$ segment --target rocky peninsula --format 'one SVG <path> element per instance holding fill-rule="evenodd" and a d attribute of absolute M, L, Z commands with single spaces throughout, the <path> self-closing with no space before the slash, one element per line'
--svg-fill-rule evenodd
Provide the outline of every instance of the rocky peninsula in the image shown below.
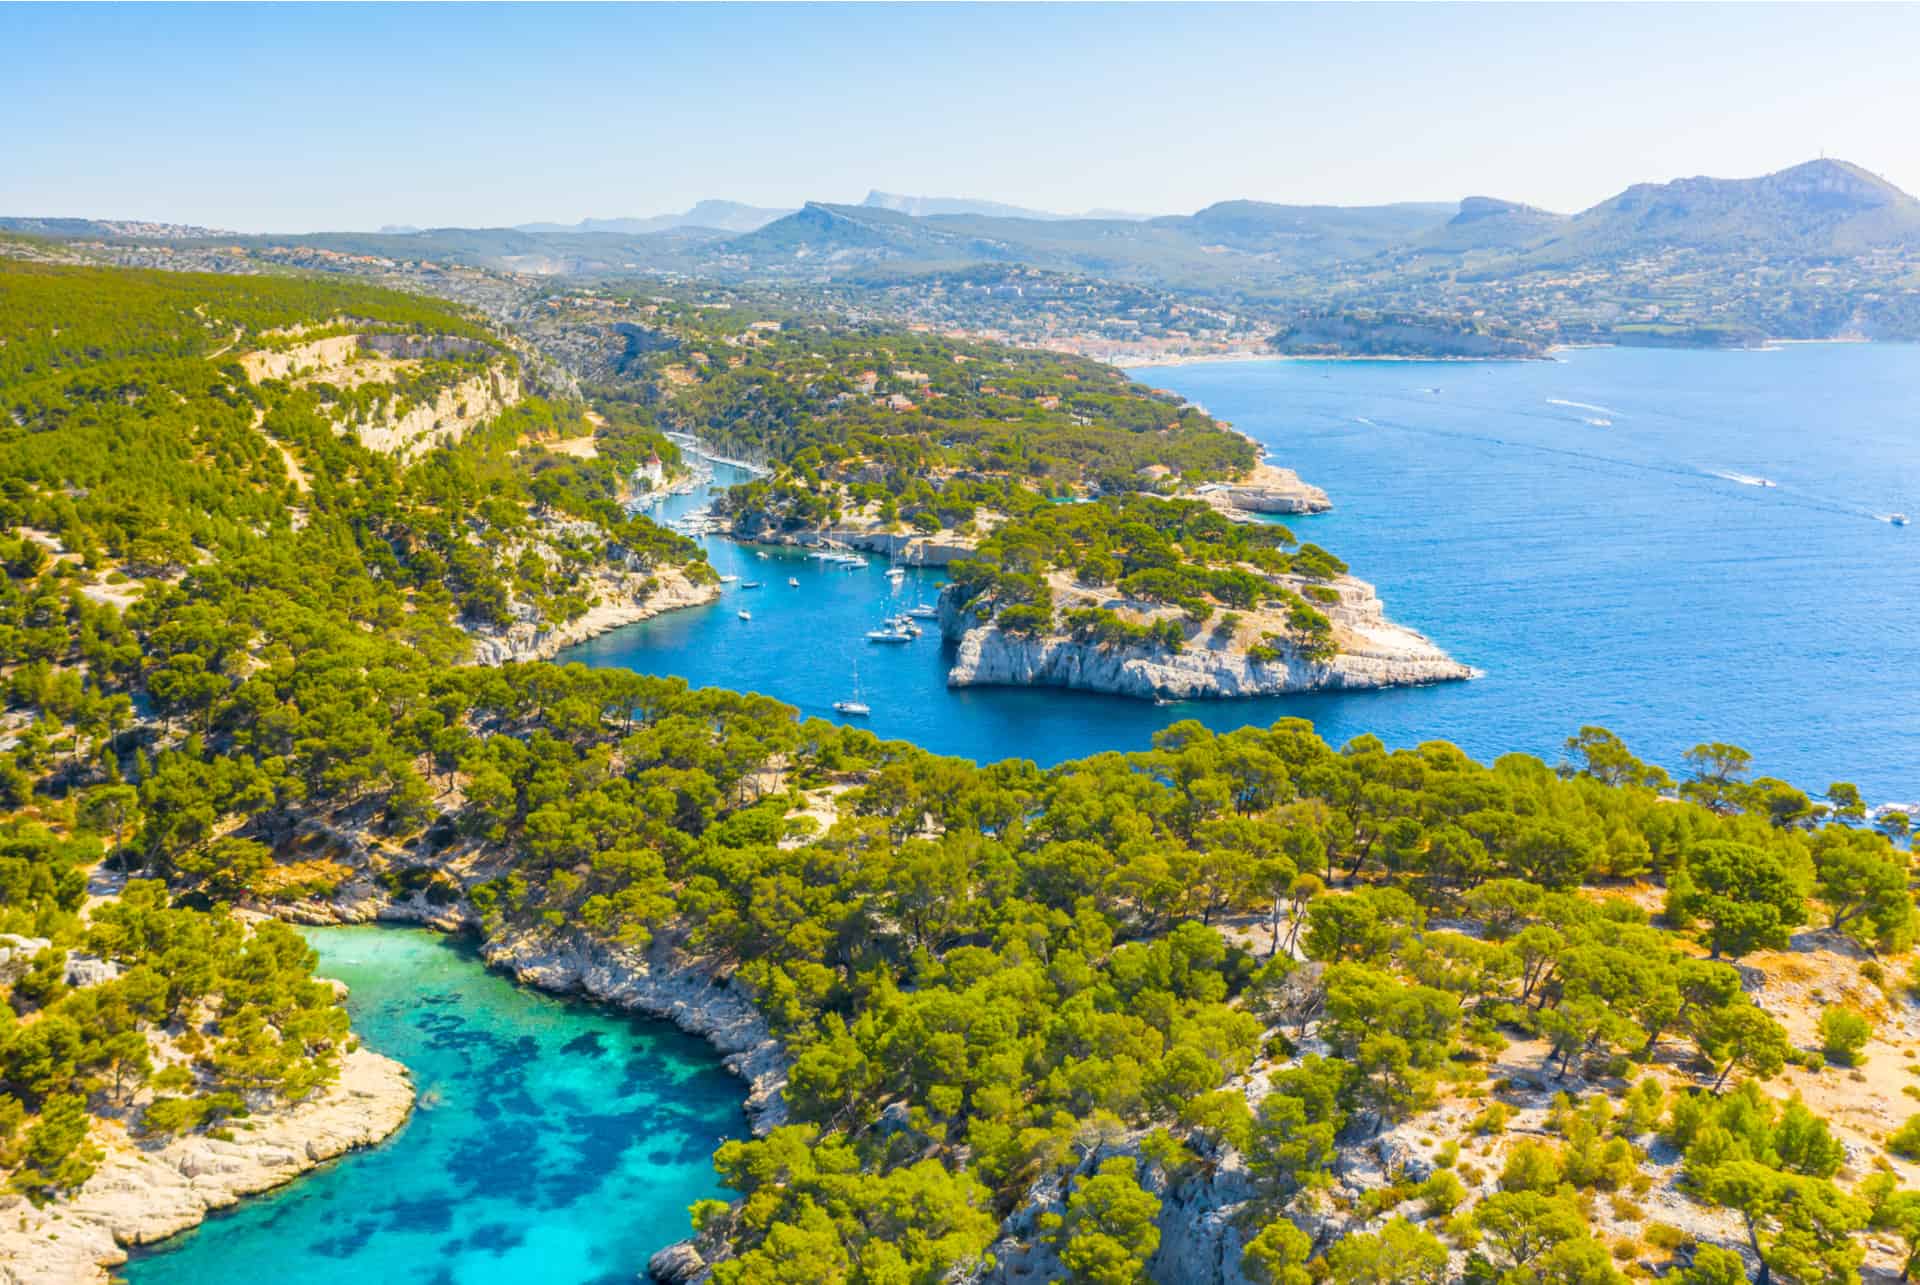
<path fill-rule="evenodd" d="M 381 1141 L 402 1126 L 414 1103 L 414 1087 L 404 1066 L 363 1047 L 344 1055 L 337 1081 L 301 1103 L 254 1113 L 224 1138 L 194 1132 L 156 1146 L 144 1145 L 113 1124 L 96 1125 L 94 1141 L 107 1153 L 99 1168 L 69 1199 L 37 1209 L 19 1196 L 0 1202 L 0 1285 L 106 1285 L 111 1268 L 127 1261 L 126 1247 L 153 1243 L 197 1225 L 212 1211 L 231 1206 L 243 1197 L 274 1188 L 343 1153 Z"/>
<path fill-rule="evenodd" d="M 963 608 L 951 587 L 941 593 L 940 620 L 943 636 L 956 646 L 948 686 L 1051 686 L 1151 699 L 1233 698 L 1326 690 L 1360 690 L 1419 685 L 1473 678 L 1475 671 L 1453 659 L 1426 637 L 1388 619 L 1372 584 L 1343 575 L 1328 586 L 1339 598 L 1321 608 L 1333 627 L 1334 656 L 1320 661 L 1281 647 L 1263 647 L 1263 639 L 1286 637 L 1286 611 L 1267 607 L 1243 613 L 1232 629 L 1187 627 L 1188 639 L 1177 651 L 1149 641 L 1115 645 L 1057 630 L 1031 635 L 1011 633 Z M 1051 576 L 1055 601 L 1101 607 L 1134 624 L 1181 618 L 1179 609 L 1115 596 L 1114 590 L 1079 585 L 1067 572 Z"/>

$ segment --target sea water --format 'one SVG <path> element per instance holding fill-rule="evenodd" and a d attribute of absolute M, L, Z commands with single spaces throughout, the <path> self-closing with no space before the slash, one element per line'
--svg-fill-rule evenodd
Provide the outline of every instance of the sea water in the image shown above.
<path fill-rule="evenodd" d="M 1333 513 L 1286 520 L 1301 538 L 1325 545 L 1378 587 L 1390 617 L 1425 633 L 1484 677 L 1430 688 L 1156 705 L 1123 698 L 1055 690 L 948 689 L 937 629 L 903 647 L 865 641 L 885 613 L 934 596 L 939 570 L 912 570 L 895 591 L 880 559 L 851 572 L 781 549 L 764 558 L 720 538 L 706 541 L 718 569 L 742 576 L 714 606 L 672 613 L 587 642 L 561 657 L 767 693 L 821 718 L 858 683 L 875 733 L 983 761 L 1016 755 L 1046 764 L 1102 750 L 1144 748 L 1158 727 L 1189 717 L 1219 729 L 1305 716 L 1334 744 L 1371 732 L 1395 747 L 1446 738 L 1484 759 L 1519 750 L 1557 761 L 1565 738 L 1587 722 L 1612 727 L 1643 757 L 1677 769 L 1688 746 L 1726 740 L 1753 751 L 1756 770 L 1814 788 L 1852 779 L 1874 800 L 1920 799 L 1920 526 L 1892 526 L 1891 513 L 1920 514 L 1920 348 L 1903 345 L 1796 345 L 1765 352 L 1573 349 L 1554 361 L 1501 363 L 1254 361 L 1136 370 L 1135 377 L 1193 399 L 1266 445 L 1270 460 L 1329 490 Z M 707 503 L 703 493 L 667 501 L 662 517 Z"/>
<path fill-rule="evenodd" d="M 321 973 L 347 982 L 354 1030 L 368 1046 L 407 1065 L 419 1094 L 415 1111 L 399 1132 L 378 1147 L 346 1155 L 272 1193 L 255 1197 L 136 1258 L 121 1271 L 135 1285 L 181 1285 L 266 1280 L 292 1285 L 409 1283 L 459 1285 L 575 1285 L 635 1281 L 652 1252 L 689 1234 L 688 1205 L 721 1195 L 710 1157 L 722 1140 L 746 1134 L 741 1083 L 723 1069 L 709 1046 L 665 1024 L 534 991 L 488 970 L 470 946 L 422 929 L 362 926 L 302 930 L 321 955 Z"/>

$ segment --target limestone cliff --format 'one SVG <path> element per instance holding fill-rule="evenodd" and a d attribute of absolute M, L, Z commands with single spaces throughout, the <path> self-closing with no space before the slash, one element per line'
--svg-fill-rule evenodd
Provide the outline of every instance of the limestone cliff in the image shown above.
<path fill-rule="evenodd" d="M 1149 643 L 1113 646 L 1056 633 L 1030 637 L 1010 635 L 961 608 L 951 587 L 942 593 L 940 607 L 943 636 L 956 645 L 949 686 L 1053 686 L 1153 699 L 1246 697 L 1321 690 L 1357 690 L 1426 684 L 1474 677 L 1474 670 L 1457 662 L 1421 634 L 1388 620 L 1372 585 L 1347 576 L 1333 582 L 1341 601 L 1325 607 L 1339 652 L 1328 662 L 1316 662 L 1291 653 L 1274 660 L 1254 660 L 1248 655 L 1248 637 L 1258 638 L 1263 623 L 1256 613 L 1231 636 L 1197 633 L 1177 652 Z M 1156 613 L 1142 605 L 1109 598 L 1096 603 L 1111 609 L 1137 608 L 1144 618 Z"/>
<path fill-rule="evenodd" d="M 241 353 L 237 359 L 251 381 L 284 380 L 295 386 L 324 385 L 339 389 L 388 386 L 396 391 L 369 410 L 343 416 L 333 425 L 338 433 L 355 435 L 367 448 L 411 460 L 439 445 L 460 440 L 469 431 L 520 400 L 524 393 L 522 380 L 511 359 L 502 354 L 467 375 L 433 390 L 430 399 L 401 399 L 397 390 L 420 371 L 424 360 L 454 357 L 472 358 L 491 350 L 475 341 L 446 336 L 368 335 L 331 335 L 288 346 Z"/>
<path fill-rule="evenodd" d="M 667 566 L 645 573 L 608 568 L 593 572 L 584 588 L 596 603 L 578 618 L 555 625 L 544 625 L 530 613 L 501 626 L 473 630 L 473 662 L 486 665 L 553 659 L 562 649 L 623 626 L 641 621 L 672 610 L 705 604 L 718 598 L 721 591 L 718 583 L 693 581 L 677 567 Z"/>
<path fill-rule="evenodd" d="M 1332 503 L 1323 489 L 1305 482 L 1292 470 L 1262 463 L 1255 466 L 1246 477 L 1224 487 L 1203 494 L 1201 498 L 1219 497 L 1228 509 L 1254 514 L 1304 515 L 1331 511 Z"/>
<path fill-rule="evenodd" d="M 116 1126 L 97 1126 L 95 1139 L 107 1153 L 97 1172 L 68 1200 L 37 1210 L 20 1197 L 0 1199 L 0 1285 L 106 1285 L 110 1268 L 127 1260 L 123 1246 L 151 1243 L 201 1223 L 209 1211 L 230 1206 L 247 1195 L 273 1188 L 346 1151 L 378 1142 L 398 1129 L 411 1109 L 415 1092 L 404 1066 L 363 1048 L 345 1055 L 338 1082 L 304 1102 L 252 1115 L 230 1140 L 191 1133 L 159 1145 L 138 1143 Z"/>
<path fill-rule="evenodd" d="M 805 548 L 841 546 L 879 554 L 905 565 L 940 566 L 975 555 L 978 539 L 950 530 L 930 534 L 889 530 L 879 522 L 843 522 L 830 527 L 790 531 L 780 529 L 755 516 L 738 519 L 730 534 L 742 542 Z"/>

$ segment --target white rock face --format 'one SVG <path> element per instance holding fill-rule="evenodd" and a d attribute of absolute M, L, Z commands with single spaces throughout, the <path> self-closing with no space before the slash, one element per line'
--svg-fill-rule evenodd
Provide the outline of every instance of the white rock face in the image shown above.
<path fill-rule="evenodd" d="M 1192 640 L 1177 654 L 1154 646 L 1109 647 L 1060 635 L 1029 638 L 1009 636 L 956 610 L 949 593 L 941 595 L 941 622 L 944 635 L 956 643 L 956 656 L 948 675 L 949 686 L 1054 686 L 1144 698 L 1192 699 L 1271 695 L 1321 690 L 1358 690 L 1426 684 L 1474 677 L 1474 670 L 1453 660 L 1423 635 L 1387 620 L 1372 585 L 1345 576 L 1335 583 L 1343 602 L 1326 608 L 1341 649 L 1333 660 L 1320 664 L 1293 657 L 1267 662 L 1251 660 L 1241 648 L 1208 646 L 1203 638 Z"/>
<path fill-rule="evenodd" d="M 1236 1151 L 1224 1151 L 1213 1165 L 1169 1186 L 1141 1156 L 1138 1136 L 1116 1144 L 1098 1148 L 1068 1175 L 1051 1175 L 1031 1188 L 1001 1226 L 1001 1236 L 990 1248 L 994 1265 L 968 1278 L 979 1285 L 1043 1285 L 1066 1276 L 1054 1247 L 1043 1238 L 1039 1220 L 1046 1214 L 1065 1214 L 1070 1186 L 1093 1175 L 1104 1161 L 1119 1155 L 1135 1158 L 1144 1188 L 1162 1200 L 1157 1225 L 1162 1240 L 1146 1267 L 1150 1280 L 1187 1285 L 1251 1285 L 1240 1266 L 1244 1242 L 1236 1217 L 1254 1194 L 1245 1163 Z"/>
<path fill-rule="evenodd" d="M 783 1092 L 790 1069 L 784 1050 L 751 1000 L 707 961 L 683 955 L 670 940 L 657 940 L 645 954 L 592 941 L 580 933 L 565 932 L 557 934 L 522 935 L 482 945 L 482 953 L 489 963 L 510 970 L 520 982 L 554 992 L 578 992 L 605 1003 L 670 1021 L 682 1030 L 703 1037 L 724 1055 L 722 1064 L 748 1083 L 746 1108 L 755 1134 L 763 1134 L 787 1121 Z"/>
<path fill-rule="evenodd" d="M 1333 507 L 1327 493 L 1319 487 L 1306 483 L 1292 470 L 1259 463 L 1244 481 L 1226 488 L 1225 495 L 1231 507 L 1249 513 L 1295 515 L 1328 512 Z"/>
<path fill-rule="evenodd" d="M 370 450 L 398 455 L 411 461 L 438 445 L 459 441 L 466 433 L 521 399 L 523 389 L 518 376 L 491 369 L 440 390 L 431 403 L 420 404 L 397 416 L 385 411 L 370 422 L 359 422 L 342 426 Z"/>
<path fill-rule="evenodd" d="M 649 577 L 611 571 L 595 576 L 589 591 L 600 601 L 580 617 L 545 630 L 532 621 L 517 622 L 500 631 L 474 634 L 473 661 L 486 666 L 551 659 L 565 648 L 620 627 L 673 610 L 712 602 L 720 596 L 720 586 L 710 583 L 694 584 L 676 567 L 661 567 Z M 640 586 L 650 578 L 656 586 L 643 594 Z"/>
<path fill-rule="evenodd" d="M 99 1169 L 70 1200 L 37 1211 L 21 1197 L 0 1198 L 0 1285 L 105 1285 L 109 1268 L 127 1260 L 123 1246 L 151 1243 L 201 1223 L 208 1211 L 232 1205 L 242 1197 L 273 1188 L 346 1151 L 380 1141 L 399 1128 L 412 1108 L 415 1090 L 404 1066 L 363 1048 L 344 1056 L 338 1082 L 303 1103 L 251 1116 L 230 1142 L 191 1134 L 150 1149 L 114 1126 L 96 1126 L 94 1139 L 107 1153 Z"/>

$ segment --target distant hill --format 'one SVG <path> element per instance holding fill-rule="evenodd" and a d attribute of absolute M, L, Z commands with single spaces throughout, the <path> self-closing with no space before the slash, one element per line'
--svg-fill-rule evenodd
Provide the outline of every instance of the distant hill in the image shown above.
<path fill-rule="evenodd" d="M 1754 179 L 1686 178 L 1663 184 L 1639 184 L 1573 217 L 1563 233 L 1541 248 L 1538 256 L 1572 261 L 1676 245 L 1705 250 L 1744 249 L 1817 256 L 1853 254 L 1875 246 L 1920 245 L 1920 201 L 1858 166 L 1824 158 Z"/>
<path fill-rule="evenodd" d="M 1176 231 L 1195 240 L 1247 252 L 1307 260 L 1352 258 L 1400 245 L 1448 218 L 1458 207 L 1443 203 L 1409 203 L 1361 207 L 1284 205 L 1238 200 L 1217 203 L 1189 216 L 1170 216 L 1151 220 L 1152 226 Z"/>
<path fill-rule="evenodd" d="M 536 223 L 516 225 L 515 230 L 534 234 L 565 235 L 600 233 L 615 235 L 645 235 L 691 227 L 704 228 L 731 233 L 750 232 L 788 214 L 790 210 L 759 207 L 726 200 L 709 199 L 700 202 L 684 212 L 643 217 L 589 218 L 574 224 Z"/>
<path fill-rule="evenodd" d="M 1465 252 L 1479 250 L 1511 250 L 1529 247 L 1558 234 L 1569 221 L 1567 216 L 1520 203 L 1474 195 L 1464 199 L 1453 217 L 1421 238 L 1418 248 L 1443 252 Z"/>
<path fill-rule="evenodd" d="M 883 209 L 916 217 L 928 217 L 948 215 L 969 215 L 1051 221 L 1081 220 L 1144 222 L 1155 216 L 1118 210 L 1097 209 L 1078 214 L 1066 214 L 970 198 L 912 196 L 884 192 L 876 189 L 869 192 L 861 204 L 865 207 Z"/>
<path fill-rule="evenodd" d="M 53 238 L 90 239 L 185 240 L 237 235 L 232 232 L 196 226 L 141 220 L 100 220 L 84 218 L 0 217 L 0 230 Z"/>
<path fill-rule="evenodd" d="M 994 217 L 1046 220 L 1058 220 L 1069 216 L 991 201 L 966 198 L 911 196 L 871 190 L 861 204 L 865 207 L 883 209 L 916 217 L 948 215 L 980 215 Z"/>

